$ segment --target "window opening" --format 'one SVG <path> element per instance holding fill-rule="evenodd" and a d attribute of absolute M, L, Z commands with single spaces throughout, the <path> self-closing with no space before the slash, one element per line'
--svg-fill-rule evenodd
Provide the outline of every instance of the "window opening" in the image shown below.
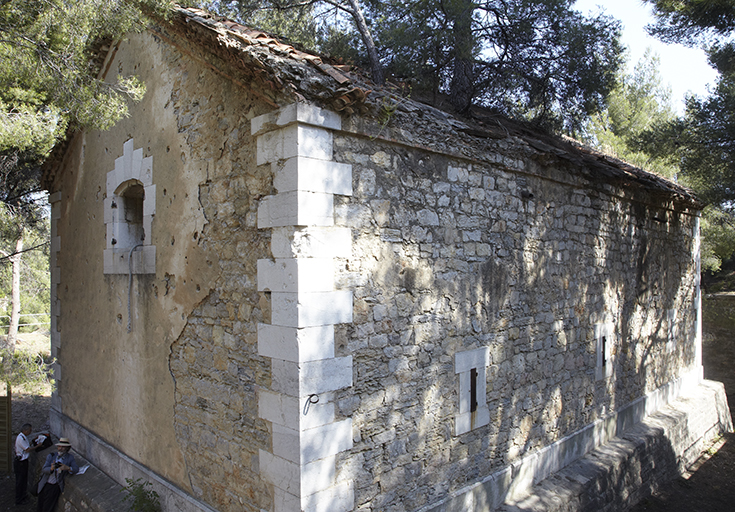
<path fill-rule="evenodd" d="M 612 322 L 594 324 L 594 331 L 596 350 L 596 365 L 595 372 L 596 380 L 600 380 L 605 379 L 611 376 L 614 365 L 615 326 Z"/>
<path fill-rule="evenodd" d="M 132 274 L 155 274 L 156 248 L 152 243 L 152 224 L 155 213 L 156 186 L 153 184 L 152 157 L 143 157 L 143 149 L 134 149 L 134 139 L 130 139 L 123 144 L 123 154 L 115 160 L 115 168 L 106 174 L 106 196 L 104 200 L 104 215 L 106 247 L 103 253 L 105 274 L 130 274 L 132 269 Z M 130 250 L 139 247 L 135 252 Z"/>
<path fill-rule="evenodd" d="M 143 242 L 146 236 L 143 221 L 143 208 L 145 196 L 144 187 L 137 181 L 124 183 L 123 188 L 118 194 L 117 201 L 113 201 L 112 208 L 118 212 L 120 226 L 116 237 L 112 242 L 114 246 L 127 248 L 132 247 Z"/>
<path fill-rule="evenodd" d="M 667 353 L 673 353 L 675 348 L 678 334 L 677 329 L 677 309 L 668 309 L 667 312 L 667 337 L 666 344 L 665 348 Z"/>
<path fill-rule="evenodd" d="M 489 364 L 490 357 L 488 347 L 455 353 L 455 372 L 458 377 L 458 411 L 455 415 L 455 435 L 459 435 L 488 424 L 490 415 L 487 403 L 486 378 L 487 373 L 486 369 Z"/>
<path fill-rule="evenodd" d="M 478 404 L 477 399 L 477 377 L 478 373 L 476 368 L 472 368 L 470 372 L 470 412 L 474 413 L 477 409 Z"/>

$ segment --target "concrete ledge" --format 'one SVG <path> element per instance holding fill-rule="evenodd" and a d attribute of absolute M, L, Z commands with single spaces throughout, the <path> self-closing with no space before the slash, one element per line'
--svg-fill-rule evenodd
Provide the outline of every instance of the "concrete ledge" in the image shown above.
<path fill-rule="evenodd" d="M 699 380 L 699 368 L 694 368 L 689 374 L 656 390 L 613 413 L 551 445 L 531 454 L 469 486 L 455 491 L 442 501 L 421 508 L 418 512 L 493 511 L 511 512 L 582 511 L 596 512 L 622 510 L 648 494 L 657 486 L 669 480 L 699 457 L 702 450 L 720 433 L 732 431 L 732 424 L 724 388 L 721 383 Z"/>
<path fill-rule="evenodd" d="M 133 480 L 139 478 L 143 481 L 149 481 L 152 485 L 151 489 L 159 494 L 163 512 L 216 512 L 213 508 L 191 496 L 181 489 L 141 464 L 132 459 L 69 418 L 52 408 L 50 412 L 51 428 L 52 432 L 62 432 L 64 436 L 70 438 L 74 455 L 80 467 L 89 462 L 95 465 L 88 469 L 88 473 L 99 466 L 106 472 L 99 471 L 121 488 L 127 477 Z M 84 490 L 82 485 L 88 475 L 71 476 L 67 483 L 77 479 L 73 493 Z M 127 502 L 124 507 L 100 509 L 109 512 L 123 511 L 128 512 Z M 65 490 L 65 494 L 70 500 L 74 495 L 70 488 Z M 81 503 L 78 496 L 75 503 Z M 56 509 L 67 511 L 66 507 Z M 80 512 L 88 509 L 80 508 Z M 124 497 L 122 492 L 120 498 Z"/>
<path fill-rule="evenodd" d="M 127 493 L 123 491 L 123 487 L 117 483 L 94 466 L 90 466 L 84 474 L 68 477 L 65 483 L 65 487 L 56 509 L 68 512 L 113 512 L 122 511 L 127 512 L 130 508 L 130 502 L 123 501 Z M 80 468 L 90 463 L 74 451 L 75 458 Z"/>
<path fill-rule="evenodd" d="M 700 386 L 652 414 L 620 436 L 612 439 L 533 487 L 527 495 L 508 501 L 499 508 L 499 512 L 588 512 L 626 510 L 667 482 L 676 477 L 698 459 L 704 449 L 719 435 L 732 429 L 723 384 L 705 380 Z"/>

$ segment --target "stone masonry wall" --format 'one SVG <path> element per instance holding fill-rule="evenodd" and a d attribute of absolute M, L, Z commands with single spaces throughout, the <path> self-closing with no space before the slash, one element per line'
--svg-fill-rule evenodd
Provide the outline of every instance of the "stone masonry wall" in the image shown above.
<path fill-rule="evenodd" d="M 157 272 L 136 285 L 140 297 L 133 310 L 141 312 L 145 330 L 130 335 L 142 349 L 139 357 L 114 324 L 112 311 L 122 310 L 128 289 L 120 285 L 100 300 L 83 293 L 89 288 L 64 275 L 78 296 L 63 290 L 59 299 L 74 305 L 79 296 L 104 309 L 98 316 L 110 333 L 100 331 L 99 339 L 123 342 L 114 344 L 142 372 L 165 354 L 170 374 L 156 371 L 157 382 L 173 383 L 172 408 L 156 408 L 156 421 L 174 432 L 184 467 L 170 478 L 192 495 L 218 511 L 329 510 L 310 499 L 318 492 L 331 494 L 342 510 L 417 510 L 582 428 L 623 405 L 679 377 L 683 370 L 697 364 L 694 350 L 696 264 L 692 256 L 696 219 L 646 195 L 617 185 L 587 181 L 580 169 L 540 165 L 526 157 L 520 140 L 495 141 L 472 158 L 449 156 L 420 147 L 355 134 L 354 119 L 318 128 L 330 134 L 331 155 L 317 157 L 351 167 L 351 193 L 329 193 L 334 212 L 323 218 L 324 227 L 333 225 L 353 243 L 330 256 L 330 298 L 355 301 L 349 313 L 333 319 L 334 349 L 324 364 L 276 354 L 260 338 L 259 330 L 270 331 L 272 345 L 280 340 L 274 327 L 314 328 L 271 313 L 273 296 L 286 303 L 290 289 L 278 296 L 273 287 L 290 285 L 283 276 L 258 282 L 273 259 L 305 260 L 314 254 L 290 254 L 302 235 L 309 236 L 301 221 L 260 225 L 259 206 L 280 204 L 271 165 L 296 155 L 276 154 L 271 161 L 259 158 L 250 121 L 274 109 L 226 77 L 227 63 L 204 63 L 194 49 L 169 46 L 164 34 L 132 36 L 135 51 L 148 46 L 155 58 L 145 62 L 149 74 L 164 68 L 174 79 L 132 114 L 175 121 L 175 135 L 130 120 L 118 126 L 115 144 L 95 143 L 90 135 L 86 152 L 107 153 L 132 137 L 152 153 L 157 215 L 151 220 Z M 292 404 L 299 415 L 304 399 L 318 395 L 318 408 L 329 409 L 325 423 L 316 426 L 353 439 L 340 439 L 338 451 L 312 437 L 314 425 L 279 424 L 263 404 L 263 396 Z M 304 383 L 306 365 L 324 372 L 336 368 L 351 373 L 339 386 L 310 392 L 318 377 Z M 294 472 L 278 482 L 280 461 L 285 445 L 274 446 L 276 430 L 282 440 L 301 443 L 299 454 L 284 467 Z M 176 209 L 194 203 L 203 220 L 193 232 L 179 232 Z M 90 428 L 95 402 L 65 405 L 61 412 Z M 82 402 L 83 372 L 69 372 L 64 377 L 68 397 Z M 312 487 L 307 470 L 316 455 L 330 468 Z M 105 286 L 100 260 L 103 250 L 84 256 L 100 268 L 88 273 L 90 282 Z M 61 210 L 75 204 L 75 177 L 67 173 Z M 88 338 L 74 335 L 81 322 L 67 312 L 65 344 Z M 65 213 L 66 236 L 83 223 Z M 116 359 L 93 353 L 101 372 Z M 273 236 L 290 239 L 280 254 L 273 249 Z M 94 196 L 91 187 L 79 177 L 80 197 Z M 134 459 L 157 470 L 147 451 Z M 60 268 L 72 268 L 69 244 Z M 127 455 L 127 439 L 112 443 Z M 478 403 L 476 411 L 466 395 L 471 388 Z M 143 383 L 134 388 L 147 405 Z M 124 63 L 139 68 L 134 52 Z M 107 279 L 112 283 L 125 283 L 126 275 Z M 103 183 L 108 167 L 95 170 Z M 272 267 L 305 263 L 274 261 Z M 186 183 L 178 199 L 171 192 Z M 111 437 L 112 428 L 100 432 L 102 438 Z"/>
<path fill-rule="evenodd" d="M 194 48 L 171 45 L 174 36 L 146 31 L 120 40 L 106 67 L 122 74 L 136 74 L 149 88 L 141 103 L 131 104 L 131 115 L 106 132 L 81 132 L 73 140 L 54 187 L 57 284 L 60 337 L 63 347 L 55 352 L 64 369 L 52 421 L 55 434 L 70 437 L 77 451 L 121 484 L 134 473 L 151 481 L 167 481 L 169 485 L 155 488 L 163 495 L 177 488 L 191 497 L 186 508 L 168 507 L 165 511 L 250 511 L 270 508 L 271 495 L 259 476 L 258 449 L 270 447 L 270 431 L 257 414 L 257 387 L 269 385 L 270 364 L 257 353 L 256 323 L 270 317 L 270 304 L 256 289 L 257 259 L 269 255 L 269 233 L 256 230 L 258 199 L 272 192 L 271 170 L 256 166 L 254 141 L 250 133 L 250 119 L 273 109 L 242 85 L 222 75 L 232 69 L 220 62 L 215 73 Z M 152 162 L 153 187 L 144 193 L 155 196 L 155 212 L 146 233 L 156 250 L 154 272 L 133 275 L 105 273 L 107 182 L 107 175 L 128 148 Z"/>
<path fill-rule="evenodd" d="M 257 389 L 270 383 L 270 363 L 257 353 L 257 324 L 270 316 L 270 303 L 257 289 L 257 259 L 269 254 L 269 234 L 257 230 L 257 207 L 259 199 L 272 191 L 272 177 L 268 168 L 256 166 L 255 142 L 250 135 L 250 118 L 267 110 L 244 90 L 210 71 L 198 61 L 182 57 L 178 49 L 166 46 L 166 60 L 180 67 L 170 100 L 177 117 L 179 132 L 184 134 L 188 143 L 186 157 L 202 163 L 207 172 L 198 189 L 190 192 L 198 195 L 208 223 L 200 236 L 200 245 L 217 254 L 217 280 L 209 295 L 188 315 L 185 329 L 171 347 L 170 369 L 176 384 L 174 420 L 178 440 L 184 452 L 193 494 L 220 512 L 256 511 L 269 508 L 271 495 L 259 476 L 258 450 L 270 446 L 270 432 L 266 424 L 258 418 Z"/>
<path fill-rule="evenodd" d="M 144 100 L 131 106 L 131 115 L 106 132 L 85 132 L 75 136 L 54 190 L 55 276 L 56 320 L 55 353 L 64 369 L 52 417 L 55 434 L 70 437 L 77 451 L 122 485 L 129 476 L 154 482 L 166 510 L 237 512 L 269 509 L 272 496 L 259 474 L 258 449 L 271 447 L 269 427 L 257 415 L 257 389 L 270 383 L 270 363 L 257 352 L 257 323 L 270 318 L 270 303 L 257 289 L 257 260 L 269 254 L 270 233 L 257 230 L 257 208 L 260 198 L 272 193 L 271 169 L 256 166 L 255 142 L 250 133 L 250 119 L 273 109 L 243 87 L 221 75 L 231 69 L 219 62 L 216 74 L 194 49 L 178 47 L 160 33 L 144 32 L 127 36 L 111 54 L 110 68 L 123 74 L 135 73 L 149 86 Z M 104 265 L 107 176 L 126 148 L 152 161 L 153 188 L 146 189 L 147 199 L 155 194 L 155 208 L 145 236 L 155 247 L 155 267 L 142 275 L 106 274 Z M 132 319 L 132 329 L 126 329 L 126 321 Z"/>
<path fill-rule="evenodd" d="M 572 433 L 681 375 L 695 364 L 695 260 L 693 256 L 695 217 L 669 209 L 667 204 L 607 184 L 586 182 L 574 169 L 545 168 L 517 156 L 525 152 L 520 141 L 499 142 L 492 151 L 467 160 L 344 133 L 335 138 L 335 161 L 353 164 L 353 196 L 336 204 L 336 222 L 353 228 L 353 257 L 343 260 L 337 282 L 354 288 L 354 323 L 340 327 L 336 340 L 338 354 L 354 357 L 354 387 L 337 395 L 338 412 L 353 421 L 354 448 L 340 459 L 340 479 L 355 481 L 356 510 L 417 510 Z M 486 354 L 485 378 L 488 424 L 458 435 L 456 419 L 460 405 L 457 354 L 474 349 Z M 605 369 L 600 370 L 599 332 L 606 332 Z"/>

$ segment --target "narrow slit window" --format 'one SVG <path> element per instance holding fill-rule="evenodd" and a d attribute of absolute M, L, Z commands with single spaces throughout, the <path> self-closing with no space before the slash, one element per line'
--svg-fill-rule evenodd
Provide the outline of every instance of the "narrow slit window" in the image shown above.
<path fill-rule="evenodd" d="M 472 368 L 470 372 L 470 412 L 474 413 L 477 409 L 478 405 L 477 394 L 477 379 L 478 373 L 476 368 Z"/>
<path fill-rule="evenodd" d="M 614 331 L 614 324 L 611 322 L 594 324 L 594 331 L 596 350 L 596 365 L 595 372 L 596 380 L 600 380 L 605 379 L 611 376 L 614 365 L 614 346 L 615 342 Z"/>
<path fill-rule="evenodd" d="M 676 345 L 678 335 L 677 324 L 677 309 L 668 309 L 667 312 L 667 338 L 665 348 L 666 352 L 670 353 L 674 352 Z"/>
<path fill-rule="evenodd" d="M 458 378 L 458 412 L 455 416 L 455 435 L 460 435 L 489 423 L 489 409 L 487 403 L 487 373 L 486 369 L 489 363 L 489 351 L 487 347 L 455 353 L 455 372 Z"/>

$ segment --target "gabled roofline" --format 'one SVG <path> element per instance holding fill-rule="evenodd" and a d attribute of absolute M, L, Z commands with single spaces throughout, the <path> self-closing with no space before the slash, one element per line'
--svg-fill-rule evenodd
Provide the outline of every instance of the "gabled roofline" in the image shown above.
<path fill-rule="evenodd" d="M 149 28 L 153 33 L 187 53 L 182 43 L 197 49 L 197 55 L 189 54 L 206 65 L 213 71 L 245 87 L 259 86 L 262 92 L 252 91 L 276 109 L 297 101 L 306 101 L 347 116 L 358 114 L 369 122 L 352 123 L 354 131 L 366 136 L 412 145 L 414 137 L 406 140 L 405 132 L 418 131 L 422 140 L 416 145 L 449 155 L 464 156 L 473 151 L 478 154 L 488 150 L 488 140 L 518 139 L 536 155 L 535 159 L 545 165 L 562 164 L 582 167 L 592 181 L 608 181 L 618 185 L 644 188 L 658 196 L 666 197 L 680 208 L 702 209 L 703 205 L 690 190 L 672 181 L 590 148 L 573 139 L 549 134 L 538 128 L 480 108 L 473 108 L 471 119 L 465 119 L 410 98 L 402 97 L 399 90 L 389 85 L 378 87 L 362 75 L 349 67 L 329 64 L 320 56 L 299 50 L 262 31 L 250 28 L 203 10 L 175 6 L 169 19 L 152 16 Z M 57 145 L 44 166 L 43 187 L 50 189 L 57 169 L 61 164 L 74 131 L 69 131 L 64 142 Z M 106 62 L 113 58 L 117 44 L 104 44 L 96 61 L 103 76 Z M 207 60 L 213 58 L 231 63 L 235 77 Z M 379 118 L 386 105 L 394 109 L 391 123 L 380 122 Z M 459 145 L 463 147 L 462 154 L 450 149 Z M 456 140 L 452 145 L 445 142 L 453 136 Z"/>

